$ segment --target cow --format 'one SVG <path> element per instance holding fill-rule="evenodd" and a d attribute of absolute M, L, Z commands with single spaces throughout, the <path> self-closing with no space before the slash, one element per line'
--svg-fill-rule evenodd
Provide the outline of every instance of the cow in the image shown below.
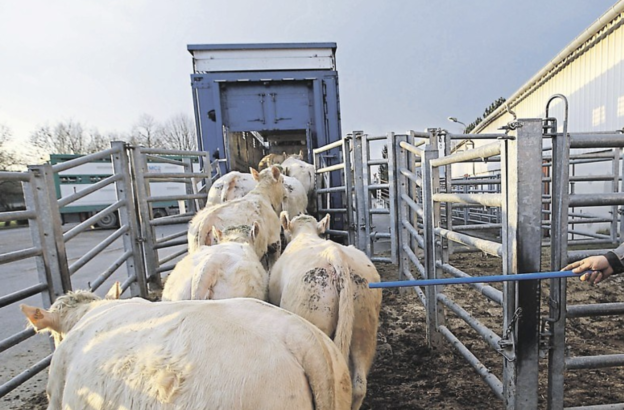
<path fill-rule="evenodd" d="M 278 165 L 285 161 L 286 159 L 292 157 L 301 160 L 303 157 L 303 152 L 302 150 L 297 154 L 292 154 L 288 155 L 285 151 L 281 154 L 271 153 L 263 157 L 259 163 L 258 168 L 260 170 L 264 169 L 272 165 Z"/>
<path fill-rule="evenodd" d="M 382 295 L 380 289 L 373 290 L 368 288 L 369 283 L 380 281 L 380 277 L 373 264 L 365 254 L 352 246 L 347 247 L 319 237 L 329 227 L 329 214 L 318 223 L 313 217 L 307 215 L 299 216 L 290 221 L 284 211 L 281 215 L 281 222 L 285 232 L 290 241 L 283 254 L 271 270 L 269 284 L 269 301 L 308 320 L 333 339 L 349 364 L 353 386 L 353 410 L 359 409 L 366 394 L 367 375 L 372 364 L 375 352 L 377 332 Z"/>
<path fill-rule="evenodd" d="M 208 195 L 207 206 L 215 205 L 243 197 L 252 190 L 258 184 L 251 174 L 234 171 L 219 178 L 211 187 Z M 282 209 L 292 216 L 295 216 L 306 212 L 308 201 L 307 193 L 304 187 L 296 178 L 288 176 L 282 174 L 285 191 L 285 195 L 282 204 Z"/>
<path fill-rule="evenodd" d="M 21 305 L 22 311 L 36 331 L 53 333 L 57 347 L 50 365 L 47 392 L 50 410 L 79 409 L 99 410 L 112 409 L 154 410 L 195 409 L 242 409 L 246 410 L 303 409 L 347 410 L 351 407 L 352 394 L 347 364 L 331 340 L 308 322 L 293 314 L 256 299 L 242 298 L 213 301 L 150 302 L 137 298 L 121 300 L 102 300 L 90 292 L 78 291 L 58 298 L 49 310 Z"/>
<path fill-rule="evenodd" d="M 267 301 L 268 297 L 268 275 L 261 263 L 253 247 L 253 243 L 259 234 L 260 226 L 256 221 L 252 226 L 245 225 L 226 228 L 223 232 L 213 227 L 213 236 L 218 244 L 211 246 L 202 246 L 195 252 L 186 256 L 178 262 L 167 279 L 162 295 L 163 301 L 221 299 L 237 297 L 249 297 Z"/>
<path fill-rule="evenodd" d="M 281 165 L 286 175 L 293 177 L 300 181 L 309 197 L 313 194 L 315 187 L 315 167 L 312 165 L 299 159 L 292 157 L 288 157 Z"/>
<path fill-rule="evenodd" d="M 254 248 L 261 259 L 267 254 L 267 268 L 273 264 L 281 252 L 279 212 L 280 212 L 284 195 L 283 177 L 277 167 L 273 166 L 260 172 L 251 169 L 253 177 L 258 181 L 258 185 L 244 197 L 202 209 L 192 219 L 189 226 L 188 235 L 189 253 L 191 254 L 198 250 L 201 245 L 213 245 L 212 228 L 216 227 L 221 230 L 229 226 L 246 225 L 251 225 L 254 221 L 258 221 L 260 225 L 259 233 L 254 242 Z"/>
<path fill-rule="evenodd" d="M 218 204 L 233 200 L 244 196 L 256 187 L 257 181 L 253 179 L 252 175 L 248 173 L 243 173 L 236 171 L 232 171 L 217 179 L 211 187 L 208 194 L 206 206 L 209 206 Z"/>

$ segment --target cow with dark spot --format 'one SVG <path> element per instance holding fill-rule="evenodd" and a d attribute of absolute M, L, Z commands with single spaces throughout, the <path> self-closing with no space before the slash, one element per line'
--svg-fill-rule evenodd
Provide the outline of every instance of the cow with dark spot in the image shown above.
<path fill-rule="evenodd" d="M 380 281 L 380 277 L 375 268 L 366 255 L 352 246 L 346 247 L 331 241 L 322 239 L 318 236 L 327 230 L 329 223 L 329 214 L 318 223 L 313 217 L 305 215 L 299 216 L 290 221 L 287 214 L 283 212 L 281 216 L 282 227 L 290 241 L 280 258 L 271 270 L 269 284 L 269 298 L 270 302 L 299 315 L 313 323 L 334 341 L 349 364 L 353 387 L 353 410 L 359 409 L 366 394 L 366 378 L 374 357 L 381 300 L 381 289 L 368 289 L 368 283 Z"/>

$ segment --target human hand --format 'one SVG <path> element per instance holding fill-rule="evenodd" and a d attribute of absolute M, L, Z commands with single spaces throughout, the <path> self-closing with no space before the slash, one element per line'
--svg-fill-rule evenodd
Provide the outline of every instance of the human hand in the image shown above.
<path fill-rule="evenodd" d="M 610 265 L 606 257 L 602 255 L 598 256 L 592 256 L 572 263 L 563 268 L 562 270 L 571 270 L 577 274 L 584 274 L 580 277 L 581 281 L 586 281 L 593 285 L 603 281 L 613 274 L 614 270 Z"/>

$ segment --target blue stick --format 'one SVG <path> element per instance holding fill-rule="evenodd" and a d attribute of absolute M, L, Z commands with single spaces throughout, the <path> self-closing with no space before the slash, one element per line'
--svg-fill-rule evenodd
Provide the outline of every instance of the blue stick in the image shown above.
<path fill-rule="evenodd" d="M 424 286 L 460 284 L 477 283 L 500 282 L 511 281 L 536 280 L 558 278 L 564 278 L 576 276 L 581 276 L 581 274 L 576 274 L 571 271 L 560 271 L 533 273 L 506 275 L 483 276 L 473 277 L 451 278 L 400 281 L 388 282 L 370 283 L 368 288 L 388 288 L 401 287 Z"/>

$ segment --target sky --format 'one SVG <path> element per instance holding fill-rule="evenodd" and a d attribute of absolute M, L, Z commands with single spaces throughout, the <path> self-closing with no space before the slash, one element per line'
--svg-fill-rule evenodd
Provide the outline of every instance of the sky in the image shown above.
<path fill-rule="evenodd" d="M 162 121 L 180 112 L 193 116 L 190 77 L 192 62 L 186 44 L 316 42 L 336 42 L 343 135 L 353 130 L 363 130 L 371 135 L 439 127 L 461 132 L 462 126 L 446 120 L 451 115 L 468 125 L 497 98 L 510 96 L 617 1 L 613 0 L 385 0 L 276 0 L 268 1 L 246 0 L 99 0 L 0 0 L 0 123 L 10 127 L 17 143 L 27 142 L 31 133 L 39 126 L 72 119 L 105 132 L 127 132 L 143 113 Z"/>

